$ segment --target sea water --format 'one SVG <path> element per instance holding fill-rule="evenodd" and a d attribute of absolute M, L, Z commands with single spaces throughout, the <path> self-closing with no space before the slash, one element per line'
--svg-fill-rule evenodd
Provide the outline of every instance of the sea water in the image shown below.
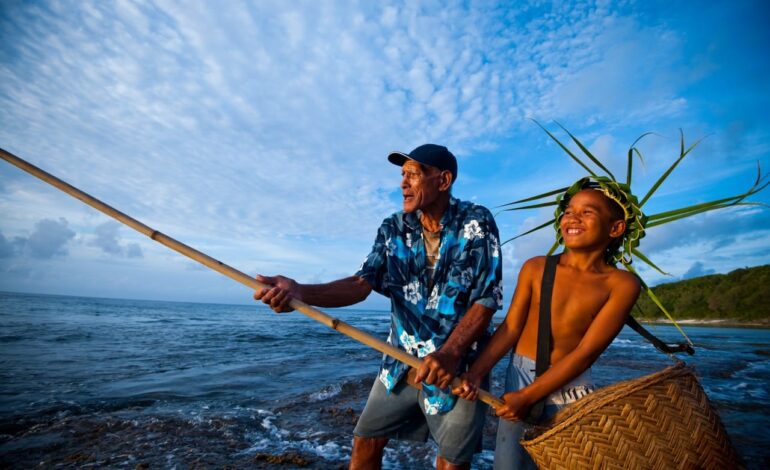
<path fill-rule="evenodd" d="M 298 313 L 277 315 L 257 304 L 241 306 L 0 293 L 0 466 L 4 468 L 262 468 L 280 464 L 284 468 L 343 468 L 350 455 L 353 428 L 379 366 L 380 354 Z M 685 359 L 695 368 L 706 391 L 721 416 L 731 438 L 750 468 L 767 468 L 770 463 L 770 396 L 770 330 L 687 326 L 685 330 L 696 345 L 696 355 Z M 625 329 L 596 363 L 592 373 L 598 385 L 647 374 L 672 363 L 635 333 Z M 435 444 L 392 444 L 386 449 L 384 468 L 432 468 L 436 453 Z M 326 312 L 377 337 L 386 338 L 389 312 L 345 309 Z M 496 418 L 488 417 L 483 452 L 474 459 L 473 468 L 491 468 Z M 674 327 L 656 326 L 653 332 L 670 341 L 681 339 Z M 500 394 L 505 360 L 493 372 L 493 393 Z"/>

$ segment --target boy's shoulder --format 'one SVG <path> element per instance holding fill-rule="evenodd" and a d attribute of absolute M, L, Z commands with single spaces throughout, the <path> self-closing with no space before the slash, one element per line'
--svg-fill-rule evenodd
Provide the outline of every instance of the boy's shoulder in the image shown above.
<path fill-rule="evenodd" d="M 630 272 L 613 266 L 608 266 L 604 274 L 610 287 L 615 288 L 619 288 L 625 291 L 640 290 L 640 282 L 637 276 Z M 522 265 L 521 273 L 526 276 L 533 276 L 542 275 L 545 268 L 545 263 L 548 256 L 537 256 L 529 259 Z"/>
<path fill-rule="evenodd" d="M 527 259 L 522 266 L 521 271 L 523 273 L 529 274 L 533 274 L 538 272 L 542 273 L 545 267 L 547 256 L 537 256 Z"/>
<path fill-rule="evenodd" d="M 612 287 L 621 289 L 625 291 L 635 291 L 638 293 L 641 287 L 639 278 L 634 274 L 628 271 L 612 266 L 609 272 L 608 280 Z"/>

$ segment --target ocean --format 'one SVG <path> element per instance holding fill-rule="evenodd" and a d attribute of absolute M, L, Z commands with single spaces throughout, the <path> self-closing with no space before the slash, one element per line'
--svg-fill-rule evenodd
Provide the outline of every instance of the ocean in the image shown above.
<path fill-rule="evenodd" d="M 379 366 L 380 354 L 296 312 L 277 315 L 259 305 L 223 305 L 0 293 L 0 468 L 297 468 L 344 469 L 350 454 L 353 427 Z M 684 359 L 694 367 L 736 446 L 749 468 L 770 468 L 770 394 L 770 330 L 762 329 L 687 326 L 685 330 L 696 345 L 696 355 Z M 673 362 L 626 328 L 593 367 L 593 375 L 598 385 L 647 374 Z M 434 444 L 393 443 L 386 449 L 384 468 L 432 468 L 436 452 Z M 328 310 L 329 314 L 383 339 L 387 336 L 388 312 L 346 309 Z M 496 418 L 488 417 L 483 452 L 474 459 L 473 468 L 491 469 Z M 673 342 L 681 338 L 672 326 L 655 326 L 653 332 Z M 493 372 L 493 393 L 502 393 L 504 359 Z"/>

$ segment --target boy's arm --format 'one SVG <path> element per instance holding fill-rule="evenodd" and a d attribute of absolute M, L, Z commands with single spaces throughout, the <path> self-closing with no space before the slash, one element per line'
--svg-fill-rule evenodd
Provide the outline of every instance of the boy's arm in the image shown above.
<path fill-rule="evenodd" d="M 500 324 L 487 345 L 473 364 L 467 373 L 463 375 L 463 384 L 451 391 L 465 400 L 475 400 L 480 381 L 509 350 L 517 343 L 525 324 L 529 309 L 532 293 L 531 288 L 533 279 L 537 270 L 538 259 L 534 258 L 529 260 L 523 265 L 518 278 L 515 292 L 504 321 Z"/>
<path fill-rule="evenodd" d="M 498 408 L 497 415 L 512 421 L 520 420 L 525 418 L 530 406 L 562 387 L 588 368 L 610 344 L 623 327 L 628 313 L 636 301 L 641 287 L 635 276 L 624 271 L 618 271 L 608 299 L 594 319 L 577 347 L 552 366 L 541 376 L 528 386 L 518 391 L 508 393 L 504 395 L 505 406 Z"/>

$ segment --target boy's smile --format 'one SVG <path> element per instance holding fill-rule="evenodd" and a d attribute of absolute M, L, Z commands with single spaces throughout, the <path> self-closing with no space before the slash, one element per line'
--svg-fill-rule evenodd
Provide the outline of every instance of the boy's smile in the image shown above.
<path fill-rule="evenodd" d="M 563 230 L 564 234 L 572 235 L 576 235 L 580 234 L 584 231 L 582 228 L 572 227 L 567 227 L 567 228 Z"/>

